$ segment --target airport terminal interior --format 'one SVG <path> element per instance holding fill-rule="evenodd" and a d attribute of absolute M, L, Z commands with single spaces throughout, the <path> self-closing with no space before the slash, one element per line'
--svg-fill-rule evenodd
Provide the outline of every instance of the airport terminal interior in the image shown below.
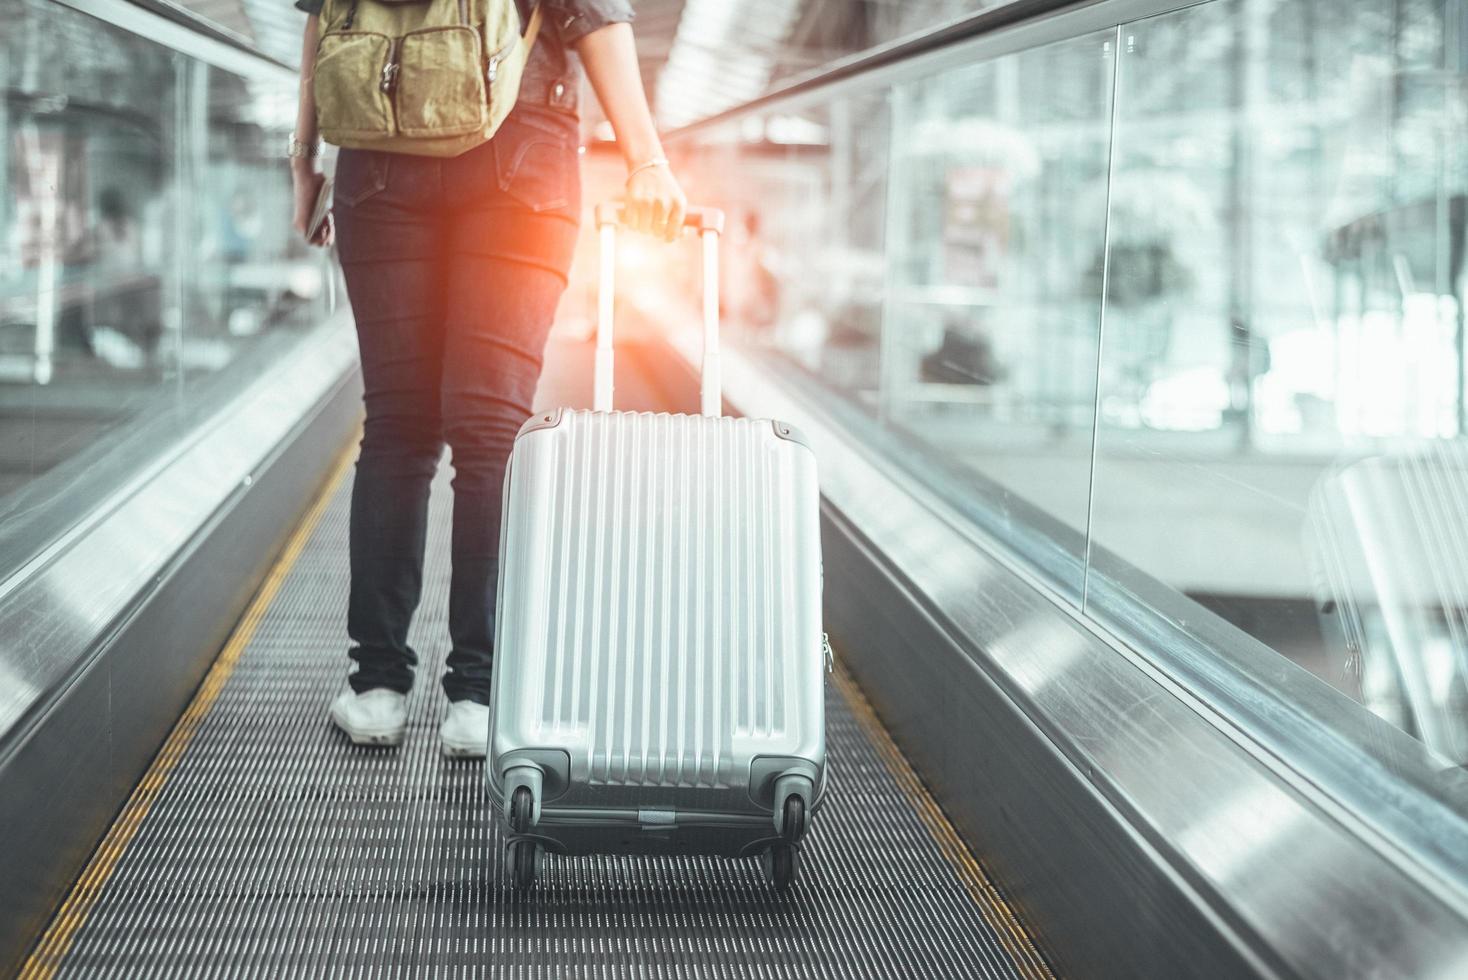
<path fill-rule="evenodd" d="M 633 0 L 642 82 L 688 200 L 724 213 L 717 263 L 724 413 L 793 425 L 814 453 L 819 485 L 826 779 L 790 888 L 773 887 L 770 857 L 542 853 L 534 887 L 516 887 L 514 846 L 480 760 L 442 757 L 453 459 L 446 453 L 432 492 L 423 596 L 411 638 L 420 660 L 401 747 L 352 745 L 326 718 L 347 673 L 348 520 L 363 413 L 357 338 L 337 256 L 292 231 L 287 139 L 295 127 L 304 15 L 287 0 L 0 0 L 0 976 L 669 978 L 1468 977 L 1468 0 Z M 697 414 L 703 346 L 699 242 L 623 234 L 615 254 L 616 409 Z M 588 85 L 580 99 L 581 237 L 548 344 L 535 409 L 592 407 L 600 258 L 594 206 L 621 193 L 626 167 Z"/>

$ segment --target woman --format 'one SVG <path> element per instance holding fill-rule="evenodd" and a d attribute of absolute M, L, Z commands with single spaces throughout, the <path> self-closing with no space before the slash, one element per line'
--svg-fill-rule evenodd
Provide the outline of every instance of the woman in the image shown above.
<path fill-rule="evenodd" d="M 452 645 L 442 686 L 451 704 L 439 735 L 446 756 L 483 756 L 486 747 L 502 483 L 513 438 L 530 413 L 548 331 L 569 270 L 579 217 L 578 133 L 579 58 L 616 133 L 627 167 L 628 225 L 672 241 L 681 227 L 686 201 L 667 164 L 643 93 L 626 0 L 556 0 L 547 3 L 542 28 L 525 70 L 518 102 L 490 142 L 450 159 L 346 149 L 338 155 L 332 226 L 323 229 L 315 245 L 336 239 L 359 337 L 366 417 L 351 504 L 348 627 L 356 669 L 330 710 L 331 720 L 358 744 L 396 744 L 402 740 L 416 656 L 406 639 L 421 592 L 429 490 L 444 444 L 452 451 L 454 500 L 449 623 Z M 312 79 L 321 0 L 297 0 L 307 13 L 298 121 L 291 149 L 297 230 L 304 234 L 322 177 L 316 164 L 317 131 Z"/>

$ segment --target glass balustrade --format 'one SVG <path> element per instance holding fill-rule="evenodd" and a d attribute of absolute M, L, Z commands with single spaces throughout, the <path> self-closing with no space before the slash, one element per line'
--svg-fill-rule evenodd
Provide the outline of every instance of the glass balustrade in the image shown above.
<path fill-rule="evenodd" d="M 1266 646 L 1282 691 L 1331 689 L 1424 743 L 1448 788 L 1468 762 L 1468 461 L 1464 299 L 1468 217 L 1468 2 L 1453 0 L 1215 0 L 991 54 L 993 39 L 825 91 L 816 89 L 692 131 L 674 143 L 693 186 L 731 211 L 724 303 L 744 350 L 805 373 L 815 398 L 843 402 L 910 452 L 900 459 L 915 478 L 965 489 L 965 503 L 996 547 L 1023 562 L 1037 531 L 1068 560 L 1035 564 L 1059 597 L 1100 620 L 1130 594 L 1167 628 L 1207 636 L 1218 659 Z"/>
<path fill-rule="evenodd" d="M 281 359 L 326 316 L 333 284 L 326 256 L 304 248 L 290 228 L 291 186 L 281 151 L 294 118 L 295 86 L 291 73 L 262 62 L 244 75 L 234 73 L 49 0 L 0 0 L 0 337 L 0 577 L 13 570 L 193 430 L 219 404 Z"/>

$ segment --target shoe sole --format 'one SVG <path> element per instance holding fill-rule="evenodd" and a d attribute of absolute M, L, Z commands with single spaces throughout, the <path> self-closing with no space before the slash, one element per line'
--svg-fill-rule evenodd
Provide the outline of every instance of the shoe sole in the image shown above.
<path fill-rule="evenodd" d="M 406 725 L 395 729 L 372 730 L 353 729 L 343 722 L 334 710 L 331 714 L 331 721 L 353 744 L 368 746 L 395 746 L 400 744 L 404 738 Z"/>
<path fill-rule="evenodd" d="M 456 743 L 441 737 L 441 752 L 443 756 L 450 758 L 484 758 L 486 754 L 486 747 L 481 744 L 468 745 L 461 743 Z"/>

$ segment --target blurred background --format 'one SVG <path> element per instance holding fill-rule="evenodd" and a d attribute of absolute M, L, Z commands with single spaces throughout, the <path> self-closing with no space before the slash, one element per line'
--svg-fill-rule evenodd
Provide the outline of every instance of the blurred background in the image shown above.
<path fill-rule="evenodd" d="M 909 446 L 903 465 L 936 484 L 962 486 L 975 517 L 1082 613 L 1108 616 L 1097 589 L 1129 595 L 1171 624 L 1207 623 L 1267 648 L 1425 743 L 1452 767 L 1468 763 L 1468 518 L 1464 518 L 1468 384 L 1464 333 L 1468 7 L 1462 0 L 1217 0 L 992 58 L 974 47 L 899 77 L 749 105 L 819 67 L 975 12 L 982 3 L 653 0 L 636 4 L 644 78 L 690 197 L 729 211 L 722 304 L 735 341 Z M 338 329 L 334 264 L 292 237 L 282 143 L 293 119 L 301 18 L 284 0 L 187 0 L 186 13 L 220 40 L 273 58 L 196 58 L 49 0 L 0 0 L 0 184 L 0 573 L 17 568 L 314 331 Z M 635 241 L 622 254 L 632 329 L 680 330 L 697 271 L 690 259 Z M 617 194 L 623 173 L 606 123 L 594 107 L 584 118 L 587 203 Z M 594 236 L 587 235 L 557 331 L 572 338 L 590 335 Z"/>
<path fill-rule="evenodd" d="M 1122 595 L 1182 630 L 1224 638 L 1211 655 L 1259 664 L 1256 642 L 1427 743 L 1446 767 L 1468 764 L 1468 463 L 1464 333 L 1468 91 L 1468 5 L 1456 0 L 1219 0 L 991 59 L 981 49 L 895 83 L 785 100 L 695 125 L 671 141 L 691 195 L 731 211 L 723 303 L 745 346 L 797 367 L 814 391 L 846 403 L 921 451 L 908 464 L 936 483 L 960 482 L 980 523 L 1088 616 L 1117 618 L 1108 596 Z M 950 12 L 911 5 L 852 5 L 823 30 L 791 28 L 795 48 L 818 37 L 838 49 L 849 31 L 876 42 Z"/>
<path fill-rule="evenodd" d="M 720 270 L 729 403 L 816 432 L 826 498 L 826 616 L 836 648 L 936 797 L 1019 904 L 1044 910 L 1079 974 L 1126 961 L 1137 975 L 1181 976 L 1232 942 L 1281 975 L 1465 976 L 1468 874 L 1468 0 L 648 0 L 634 3 L 642 77 L 689 199 L 727 211 Z M 37 931 L 157 751 L 360 421 L 354 334 L 333 258 L 294 237 L 285 142 L 294 120 L 303 16 L 288 0 L 0 0 L 0 791 L 10 887 L 0 887 L 0 965 Z M 618 330 L 649 406 L 668 410 L 699 352 L 698 251 L 625 235 L 619 246 Z M 590 208 L 620 194 L 626 169 L 591 92 L 582 92 L 583 236 L 547 356 L 551 375 L 590 375 L 597 263 Z M 290 656 L 302 663 L 341 642 L 345 557 L 320 547 L 304 559 L 311 587 L 281 600 Z M 422 854 L 452 865 L 437 837 L 402 858 L 391 899 L 455 889 L 422 888 Z M 403 824 L 439 832 L 415 795 Z M 153 942 L 122 915 L 126 943 Z"/>
<path fill-rule="evenodd" d="M 7 574 L 194 427 L 215 406 L 285 357 L 302 336 L 323 322 L 333 302 L 333 274 L 328 255 L 306 249 L 289 228 L 290 186 L 280 147 L 294 121 L 295 87 L 288 73 L 239 59 L 242 74 L 207 63 L 48 0 L 0 0 L 0 154 L 0 492 L 0 574 Z"/>

